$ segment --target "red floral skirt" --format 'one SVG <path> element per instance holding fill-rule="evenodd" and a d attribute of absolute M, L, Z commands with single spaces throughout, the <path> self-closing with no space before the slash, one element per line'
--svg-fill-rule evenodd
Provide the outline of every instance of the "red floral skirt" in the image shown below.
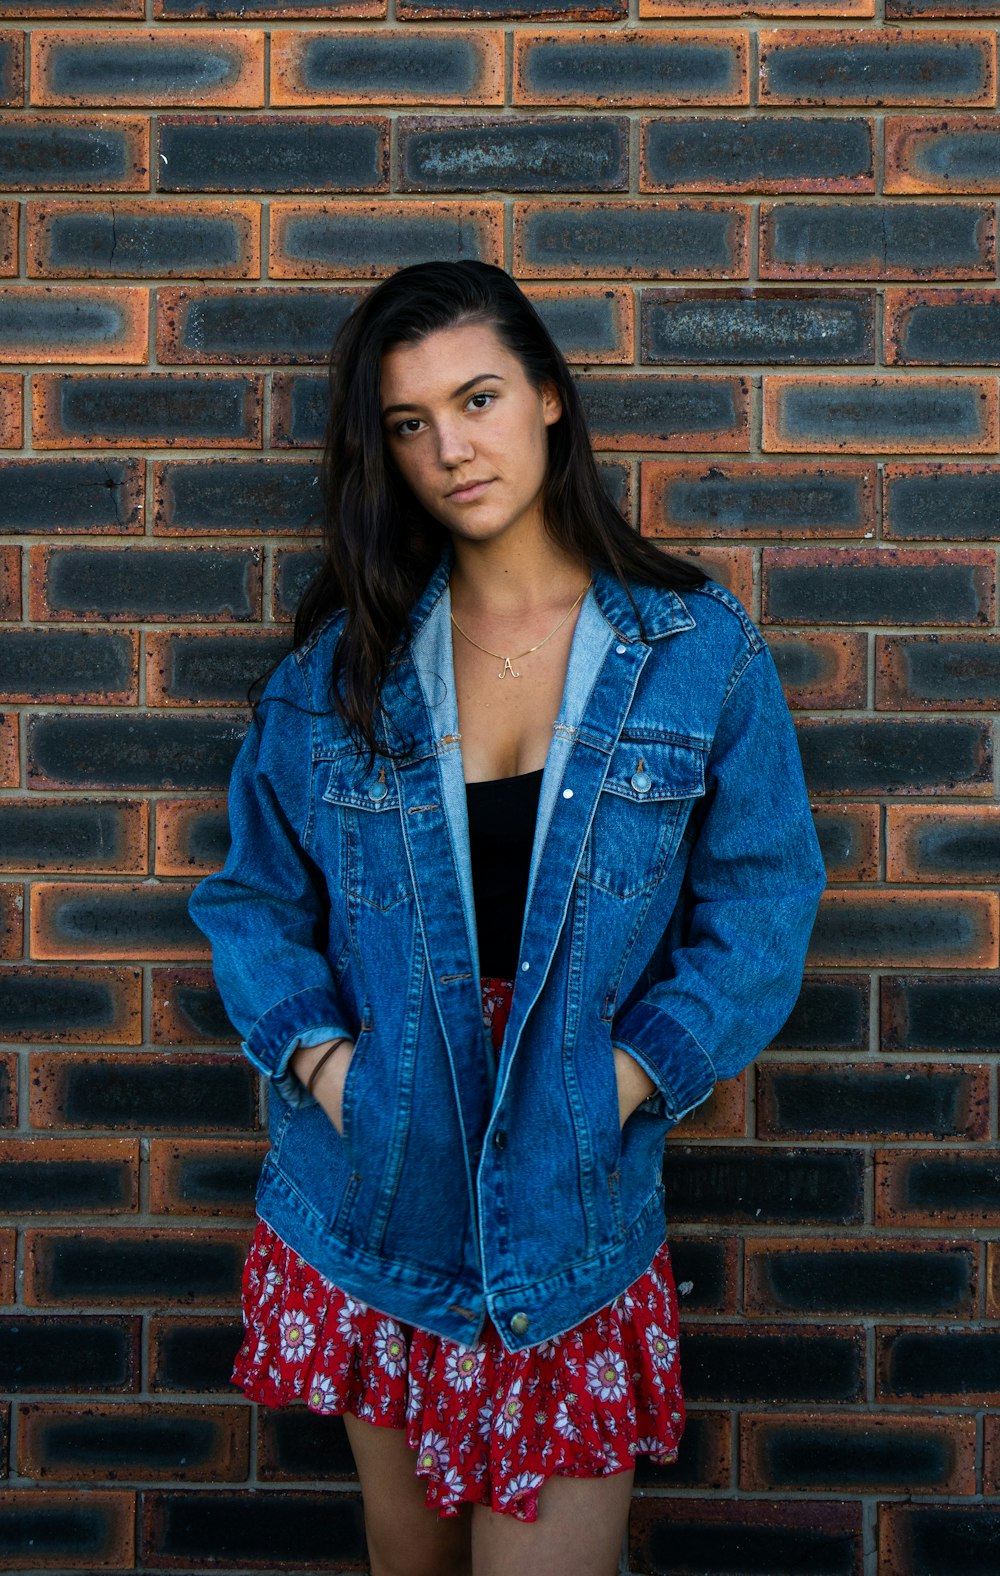
<path fill-rule="evenodd" d="M 407 1443 L 416 1453 L 415 1475 L 426 1480 L 426 1501 L 441 1517 L 456 1516 L 463 1501 L 477 1502 L 529 1522 L 536 1520 L 538 1490 L 549 1476 L 599 1477 L 627 1470 L 640 1453 L 662 1463 L 675 1461 L 686 1418 L 679 1369 L 677 1300 L 667 1244 L 662 1245 L 648 1270 L 606 1307 L 554 1338 L 511 1354 L 488 1317 L 479 1340 L 468 1346 L 403 1323 L 348 1295 L 306 1263 L 263 1221 L 259 1221 L 243 1273 L 242 1304 L 245 1335 L 231 1378 L 251 1399 L 275 1408 L 299 1401 L 321 1415 L 349 1412 L 369 1423 L 406 1430 Z M 481 977 L 484 1020 L 499 1051 L 514 982 L 491 976 Z"/>

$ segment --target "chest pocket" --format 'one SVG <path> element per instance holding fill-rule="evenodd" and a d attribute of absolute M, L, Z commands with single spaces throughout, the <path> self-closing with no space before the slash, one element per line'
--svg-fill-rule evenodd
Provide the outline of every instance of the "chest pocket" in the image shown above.
<path fill-rule="evenodd" d="M 329 763 L 329 776 L 321 799 L 340 820 L 341 879 L 346 892 L 372 908 L 386 910 L 414 896 L 402 827 L 400 800 L 390 765 L 376 757 L 372 770 L 364 772 L 364 763 L 355 755 L 348 755 Z"/>
<path fill-rule="evenodd" d="M 692 804 L 706 792 L 705 775 L 706 750 L 695 745 L 644 736 L 624 736 L 616 743 L 594 814 L 583 873 L 592 884 L 620 898 L 633 898 L 658 882 L 667 867 Z"/>

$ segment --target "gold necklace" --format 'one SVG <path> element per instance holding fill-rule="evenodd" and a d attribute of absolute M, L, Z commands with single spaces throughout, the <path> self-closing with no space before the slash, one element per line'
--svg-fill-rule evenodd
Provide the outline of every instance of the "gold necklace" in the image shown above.
<path fill-rule="evenodd" d="M 451 621 L 463 636 L 477 648 L 502 661 L 503 665 L 497 677 L 501 679 L 508 674 L 514 677 L 522 676 L 512 666 L 512 660 L 518 660 L 522 657 L 535 651 L 556 633 L 582 599 L 593 582 L 589 580 L 567 612 L 541 641 L 521 652 L 511 656 L 493 652 L 477 643 L 461 627 L 452 613 Z"/>

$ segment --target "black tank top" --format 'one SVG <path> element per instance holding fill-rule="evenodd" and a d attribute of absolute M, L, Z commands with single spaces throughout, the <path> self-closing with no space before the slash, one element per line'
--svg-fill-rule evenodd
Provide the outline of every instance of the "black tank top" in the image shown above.
<path fill-rule="evenodd" d="M 529 869 L 542 775 L 544 769 L 497 779 L 466 783 L 470 847 L 481 974 L 513 978 L 516 968 L 527 893 Z"/>

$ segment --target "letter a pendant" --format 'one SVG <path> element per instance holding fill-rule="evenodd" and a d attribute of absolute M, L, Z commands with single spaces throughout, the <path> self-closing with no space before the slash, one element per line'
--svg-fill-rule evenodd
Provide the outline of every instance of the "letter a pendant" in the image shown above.
<path fill-rule="evenodd" d="M 504 658 L 504 665 L 497 676 L 501 679 L 509 673 L 512 676 L 516 677 L 520 676 L 519 672 L 512 667 L 509 656 Z"/>

